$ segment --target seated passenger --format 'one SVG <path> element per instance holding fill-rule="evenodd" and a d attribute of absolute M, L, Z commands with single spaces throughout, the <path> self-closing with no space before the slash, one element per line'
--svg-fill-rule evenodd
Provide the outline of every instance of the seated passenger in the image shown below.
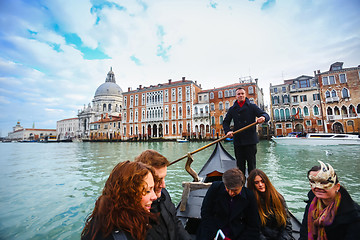
<path fill-rule="evenodd" d="M 250 173 L 247 180 L 247 187 L 254 192 L 260 217 L 261 223 L 260 235 L 260 239 L 265 240 L 276 240 L 280 239 L 287 240 L 293 240 L 294 238 L 292 235 L 292 225 L 290 219 L 290 215 L 287 208 L 286 203 L 283 197 L 275 188 L 270 181 L 266 174 L 262 171 L 258 169 L 253 169 Z"/>
<path fill-rule="evenodd" d="M 187 240 L 192 239 L 188 233 L 181 222 L 176 216 L 176 209 L 167 190 L 165 188 L 165 178 L 167 174 L 167 166 L 170 164 L 166 157 L 154 150 L 149 149 L 144 151 L 138 156 L 135 159 L 135 161 L 145 163 L 153 167 L 156 175 L 158 179 L 158 184 L 155 184 L 155 191 L 157 198 L 152 205 L 151 212 L 158 213 L 160 212 L 160 216 L 157 222 L 151 222 L 152 228 L 148 233 L 146 239 L 149 240 L 160 240 L 164 239 L 175 240 L 175 239 L 182 240 Z"/>
<path fill-rule="evenodd" d="M 244 186 L 245 181 L 245 177 L 241 170 L 237 168 L 233 168 L 224 172 L 222 177 L 223 181 L 213 182 L 206 194 L 201 209 L 201 222 L 198 232 L 197 239 L 206 240 L 213 240 L 220 228 L 227 238 L 234 240 L 240 239 L 243 240 L 254 240 L 259 239 L 260 221 L 256 204 L 256 200 L 253 192 Z"/>
<path fill-rule="evenodd" d="M 304 215 L 299 239 L 303 240 L 308 239 L 317 239 L 322 240 L 326 239 L 330 240 L 353 239 L 351 240 L 360 239 L 360 206 L 354 202 L 345 188 L 340 185 L 339 180 L 334 170 L 330 164 L 325 165 L 323 162 L 319 161 L 320 166 L 314 166 L 309 170 L 307 175 L 310 183 L 311 189 L 308 194 L 308 200 Z"/>
<path fill-rule="evenodd" d="M 143 163 L 126 161 L 120 163 L 115 166 L 106 182 L 101 195 L 95 203 L 95 207 L 92 213 L 87 219 L 81 235 L 81 240 L 110 240 L 115 239 L 141 240 L 145 239 L 146 234 L 149 227 L 149 220 L 157 218 L 150 211 L 152 202 L 157 199 L 154 190 L 154 177 L 155 173 L 151 167 Z"/>

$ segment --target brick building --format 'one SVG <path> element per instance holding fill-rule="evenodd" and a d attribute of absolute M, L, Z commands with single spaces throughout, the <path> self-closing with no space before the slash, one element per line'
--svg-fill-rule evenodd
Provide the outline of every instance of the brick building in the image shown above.
<path fill-rule="evenodd" d="M 117 141 L 122 139 L 121 132 L 121 115 L 119 116 L 113 116 L 106 113 L 107 114 L 102 114 L 100 120 L 90 123 L 90 140 L 97 141 L 109 140 L 113 141 Z"/>
<path fill-rule="evenodd" d="M 321 72 L 318 69 L 316 76 L 319 82 L 322 111 L 324 116 L 324 120 L 325 132 L 346 133 L 359 133 L 360 131 L 360 75 L 360 66 L 347 68 L 343 68 L 343 62 L 336 62 L 331 65 L 329 71 Z"/>

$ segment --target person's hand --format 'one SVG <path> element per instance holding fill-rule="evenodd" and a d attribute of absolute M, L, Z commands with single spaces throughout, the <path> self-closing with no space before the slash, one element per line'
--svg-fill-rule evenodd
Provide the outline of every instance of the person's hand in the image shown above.
<path fill-rule="evenodd" d="M 229 131 L 226 135 L 226 137 L 232 138 L 233 136 L 233 131 Z"/>
<path fill-rule="evenodd" d="M 265 117 L 261 116 L 262 117 L 257 118 L 257 123 L 261 123 L 265 122 Z"/>

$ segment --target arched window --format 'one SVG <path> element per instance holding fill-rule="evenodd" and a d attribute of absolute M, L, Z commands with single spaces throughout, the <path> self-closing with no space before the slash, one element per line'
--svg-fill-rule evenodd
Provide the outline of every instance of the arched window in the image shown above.
<path fill-rule="evenodd" d="M 190 107 L 191 106 L 187 106 L 187 115 L 189 116 L 191 112 Z"/>
<path fill-rule="evenodd" d="M 330 93 L 331 92 L 327 91 L 325 93 L 325 98 L 330 98 Z"/>
<path fill-rule="evenodd" d="M 295 115 L 297 112 L 295 108 L 292 108 L 292 115 Z"/>
<path fill-rule="evenodd" d="M 250 98 L 249 100 L 251 104 L 252 102 L 254 104 L 255 103 L 254 98 Z"/>
<path fill-rule="evenodd" d="M 212 115 L 211 120 L 212 125 L 215 125 L 215 117 L 213 116 Z"/>
<path fill-rule="evenodd" d="M 219 119 L 220 119 L 220 123 L 222 126 L 223 122 L 223 116 L 221 115 Z"/>
<path fill-rule="evenodd" d="M 227 101 L 226 100 L 225 107 L 225 108 L 227 112 L 230 107 L 230 103 Z"/>
<path fill-rule="evenodd" d="M 198 114 L 198 109 L 196 105 L 194 109 L 195 114 Z"/>
<path fill-rule="evenodd" d="M 108 111 L 110 112 L 112 108 L 111 104 L 109 104 L 108 107 Z"/>
<path fill-rule="evenodd" d="M 332 90 L 331 95 L 332 97 L 336 97 L 337 95 L 336 91 L 334 90 Z"/>
<path fill-rule="evenodd" d="M 206 114 L 209 113 L 209 109 L 207 105 L 205 107 L 205 112 Z"/>
<path fill-rule="evenodd" d="M 215 111 L 215 104 L 213 103 L 211 103 L 210 107 L 211 111 Z"/>
<path fill-rule="evenodd" d="M 182 107 L 179 107 L 179 117 L 182 117 Z"/>
<path fill-rule="evenodd" d="M 219 110 L 223 110 L 223 103 L 221 101 L 219 104 Z"/>
<path fill-rule="evenodd" d="M 355 109 L 353 105 L 350 105 L 349 108 L 349 116 L 352 117 L 356 117 L 356 113 Z"/>
<path fill-rule="evenodd" d="M 313 107 L 314 115 L 317 115 L 315 116 L 319 115 L 319 110 L 318 106 L 314 105 L 316 106 Z M 304 110 L 305 112 L 305 107 Z M 331 108 L 330 107 L 330 109 L 331 109 Z"/>
<path fill-rule="evenodd" d="M 214 99 L 214 93 L 212 92 L 210 92 L 210 99 Z"/>
<path fill-rule="evenodd" d="M 279 120 L 280 118 L 279 114 L 279 110 L 277 109 L 276 108 L 274 114 L 275 120 Z"/>
<path fill-rule="evenodd" d="M 229 97 L 229 92 L 230 91 L 226 90 L 224 92 L 225 97 Z"/>
<path fill-rule="evenodd" d="M 341 111 L 342 115 L 347 117 L 348 113 L 348 111 L 346 107 L 347 106 L 342 106 Z"/>
<path fill-rule="evenodd" d="M 281 120 L 285 120 L 285 113 L 283 108 L 282 110 L 281 108 L 280 113 Z"/>
<path fill-rule="evenodd" d="M 222 98 L 223 96 L 222 91 L 219 91 L 218 94 L 218 98 Z"/>
<path fill-rule="evenodd" d="M 327 110 L 327 115 L 333 115 L 333 111 L 331 107 L 328 107 Z"/>
<path fill-rule="evenodd" d="M 285 110 L 285 113 L 286 119 L 290 119 L 291 115 L 290 117 L 290 111 L 287 107 Z"/>
<path fill-rule="evenodd" d="M 106 104 L 103 104 L 103 111 L 106 111 Z"/>
<path fill-rule="evenodd" d="M 254 92 L 253 86 L 249 86 L 248 88 L 248 92 L 249 94 L 253 94 Z"/>
<path fill-rule="evenodd" d="M 340 111 L 338 107 L 336 105 L 334 108 L 334 114 L 336 115 L 340 115 Z"/>
<path fill-rule="evenodd" d="M 349 92 L 347 88 L 343 88 L 341 92 L 342 94 L 342 98 L 349 98 L 350 96 L 349 97 Z"/>
<path fill-rule="evenodd" d="M 304 114 L 305 116 L 309 116 L 308 106 L 307 108 L 305 105 L 304 110 Z"/>

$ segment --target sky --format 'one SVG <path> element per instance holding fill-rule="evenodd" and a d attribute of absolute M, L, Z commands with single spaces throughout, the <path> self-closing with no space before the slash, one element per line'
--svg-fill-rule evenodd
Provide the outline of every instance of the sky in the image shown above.
<path fill-rule="evenodd" d="M 243 77 L 259 78 L 259 85 L 264 91 L 265 101 L 269 102 L 269 85 L 283 84 L 283 80 L 295 78 L 302 75 L 314 76 L 314 70 L 327 71 L 333 62 L 344 62 L 344 67 L 354 67 L 360 65 L 360 0 L 136 0 L 116 0 L 112 1 L 92 0 L 65 1 L 61 0 L 0 0 L 0 135 L 6 137 L 19 120 L 24 128 L 48 128 L 55 129 L 57 120 L 76 117 L 79 110 L 92 101 L 97 87 L 104 83 L 110 68 L 114 71 L 117 84 L 126 92 L 129 88 L 136 89 L 139 85 L 148 86 L 167 82 L 169 78 L 175 81 L 184 78 L 198 82 L 204 90 L 236 83 Z"/>

